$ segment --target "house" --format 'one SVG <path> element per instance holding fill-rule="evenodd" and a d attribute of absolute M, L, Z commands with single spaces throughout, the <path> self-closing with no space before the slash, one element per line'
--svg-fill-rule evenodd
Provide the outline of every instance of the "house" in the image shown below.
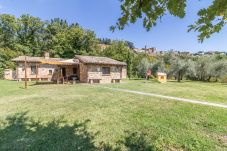
<path fill-rule="evenodd" d="M 49 53 L 45 53 L 43 57 L 30 57 L 20 56 L 12 60 L 17 63 L 16 70 L 16 80 L 21 81 L 25 80 L 25 59 L 26 61 L 26 73 L 28 81 L 53 81 L 58 83 L 62 83 L 74 81 L 86 83 L 118 83 L 127 76 L 127 69 L 126 71 L 127 64 L 110 58 L 105 57 L 89 56 L 84 56 L 76 55 L 74 59 L 51 58 L 49 57 Z"/>

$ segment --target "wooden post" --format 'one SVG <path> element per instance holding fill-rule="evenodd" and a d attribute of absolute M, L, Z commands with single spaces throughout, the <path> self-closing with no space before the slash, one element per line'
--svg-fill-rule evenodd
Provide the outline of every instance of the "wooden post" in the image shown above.
<path fill-rule="evenodd" d="M 25 74 L 24 72 L 25 76 L 25 80 L 24 78 L 25 82 L 25 89 L 27 89 L 27 56 L 25 56 L 25 60 L 24 64 Z"/>
<path fill-rule="evenodd" d="M 36 62 L 36 85 L 38 82 L 38 64 Z"/>
<path fill-rule="evenodd" d="M 18 70 L 18 66 L 19 66 L 17 62 L 16 72 L 16 76 L 17 82 L 19 81 L 18 76 L 18 72 L 19 74 Z"/>
<path fill-rule="evenodd" d="M 61 67 L 61 72 L 62 84 L 64 84 L 64 80 L 62 68 Z"/>
<path fill-rule="evenodd" d="M 59 84 L 59 70 L 60 70 L 59 66 L 57 66 L 57 84 Z"/>

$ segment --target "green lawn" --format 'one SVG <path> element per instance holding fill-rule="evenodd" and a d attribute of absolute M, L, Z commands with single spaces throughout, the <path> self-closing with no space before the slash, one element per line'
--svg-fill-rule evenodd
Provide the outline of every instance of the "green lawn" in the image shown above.
<path fill-rule="evenodd" d="M 147 92 L 165 95 L 179 97 L 204 101 L 207 101 L 217 103 L 222 103 L 227 105 L 227 84 L 218 83 L 198 82 L 187 81 L 179 83 L 179 82 L 174 81 L 170 81 L 162 84 L 157 82 L 144 80 L 126 80 L 123 84 L 109 85 L 110 87 L 121 88 L 132 90 L 142 91 L 143 92 Z"/>
<path fill-rule="evenodd" d="M 227 110 L 222 108 L 210 107 L 166 100 L 162 99 L 108 90 L 99 85 L 92 86 L 87 84 L 67 85 L 32 85 L 26 90 L 23 89 L 23 83 L 0 80 L 0 150 L 24 151 L 27 150 L 49 150 L 53 151 L 70 150 L 128 150 L 132 151 L 143 150 L 202 150 L 206 151 L 221 150 L 227 150 Z M 151 88 L 156 88 L 155 92 L 159 93 L 158 89 L 160 90 L 167 86 L 169 94 L 171 90 L 174 95 L 180 94 L 178 88 L 186 89 L 185 86 L 192 87 L 187 93 L 196 92 L 185 96 L 191 98 L 207 100 L 213 100 L 219 102 L 224 102 L 227 94 L 215 93 L 210 94 L 213 86 L 214 91 L 218 89 L 223 92 L 226 90 L 226 86 L 218 84 L 196 83 L 189 82 L 180 84 L 172 82 L 160 85 L 156 83 L 143 83 L 143 81 L 127 81 L 124 84 L 106 85 L 105 86 L 130 88 L 152 92 Z M 209 97 L 206 98 L 202 88 L 207 88 Z M 196 95 L 200 93 L 201 98 Z M 196 87 L 200 85 L 202 89 Z M 161 90 L 160 93 L 165 93 Z"/>

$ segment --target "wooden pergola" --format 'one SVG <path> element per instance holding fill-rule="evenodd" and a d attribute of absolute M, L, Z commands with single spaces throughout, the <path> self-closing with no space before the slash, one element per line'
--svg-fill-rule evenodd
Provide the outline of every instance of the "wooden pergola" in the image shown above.
<path fill-rule="evenodd" d="M 51 60 L 53 61 L 45 60 L 41 60 L 40 64 L 39 63 L 38 65 L 37 63 L 36 65 L 36 81 L 38 81 L 38 68 L 41 63 L 42 64 L 57 65 L 58 68 L 57 69 L 58 73 L 57 71 L 57 84 L 61 83 L 60 82 L 60 79 L 62 79 L 62 84 L 63 84 L 65 83 L 63 75 L 63 71 L 62 68 L 63 70 L 62 66 L 68 66 L 77 65 L 77 63 L 73 62 L 72 59 L 69 61 L 55 61 Z M 59 69 L 60 71 L 60 76 L 59 73 Z"/>

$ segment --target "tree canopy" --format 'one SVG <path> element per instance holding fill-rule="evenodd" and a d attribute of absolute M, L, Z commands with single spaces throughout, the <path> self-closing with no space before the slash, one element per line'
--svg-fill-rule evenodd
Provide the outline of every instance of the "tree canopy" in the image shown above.
<path fill-rule="evenodd" d="M 123 31 L 126 25 L 137 22 L 138 18 L 143 20 L 143 25 L 148 31 L 157 24 L 158 20 L 160 20 L 164 15 L 169 14 L 180 18 L 184 18 L 186 14 L 185 10 L 187 5 L 187 0 L 121 0 L 121 16 L 118 20 L 116 24 L 110 28 L 113 32 L 116 28 Z M 201 43 L 205 39 L 210 37 L 214 33 L 219 32 L 227 22 L 227 0 L 213 0 L 213 3 L 207 8 L 200 9 L 198 13 L 199 18 L 193 25 L 189 25 L 189 31 L 193 30 L 199 32 L 198 39 Z"/>

